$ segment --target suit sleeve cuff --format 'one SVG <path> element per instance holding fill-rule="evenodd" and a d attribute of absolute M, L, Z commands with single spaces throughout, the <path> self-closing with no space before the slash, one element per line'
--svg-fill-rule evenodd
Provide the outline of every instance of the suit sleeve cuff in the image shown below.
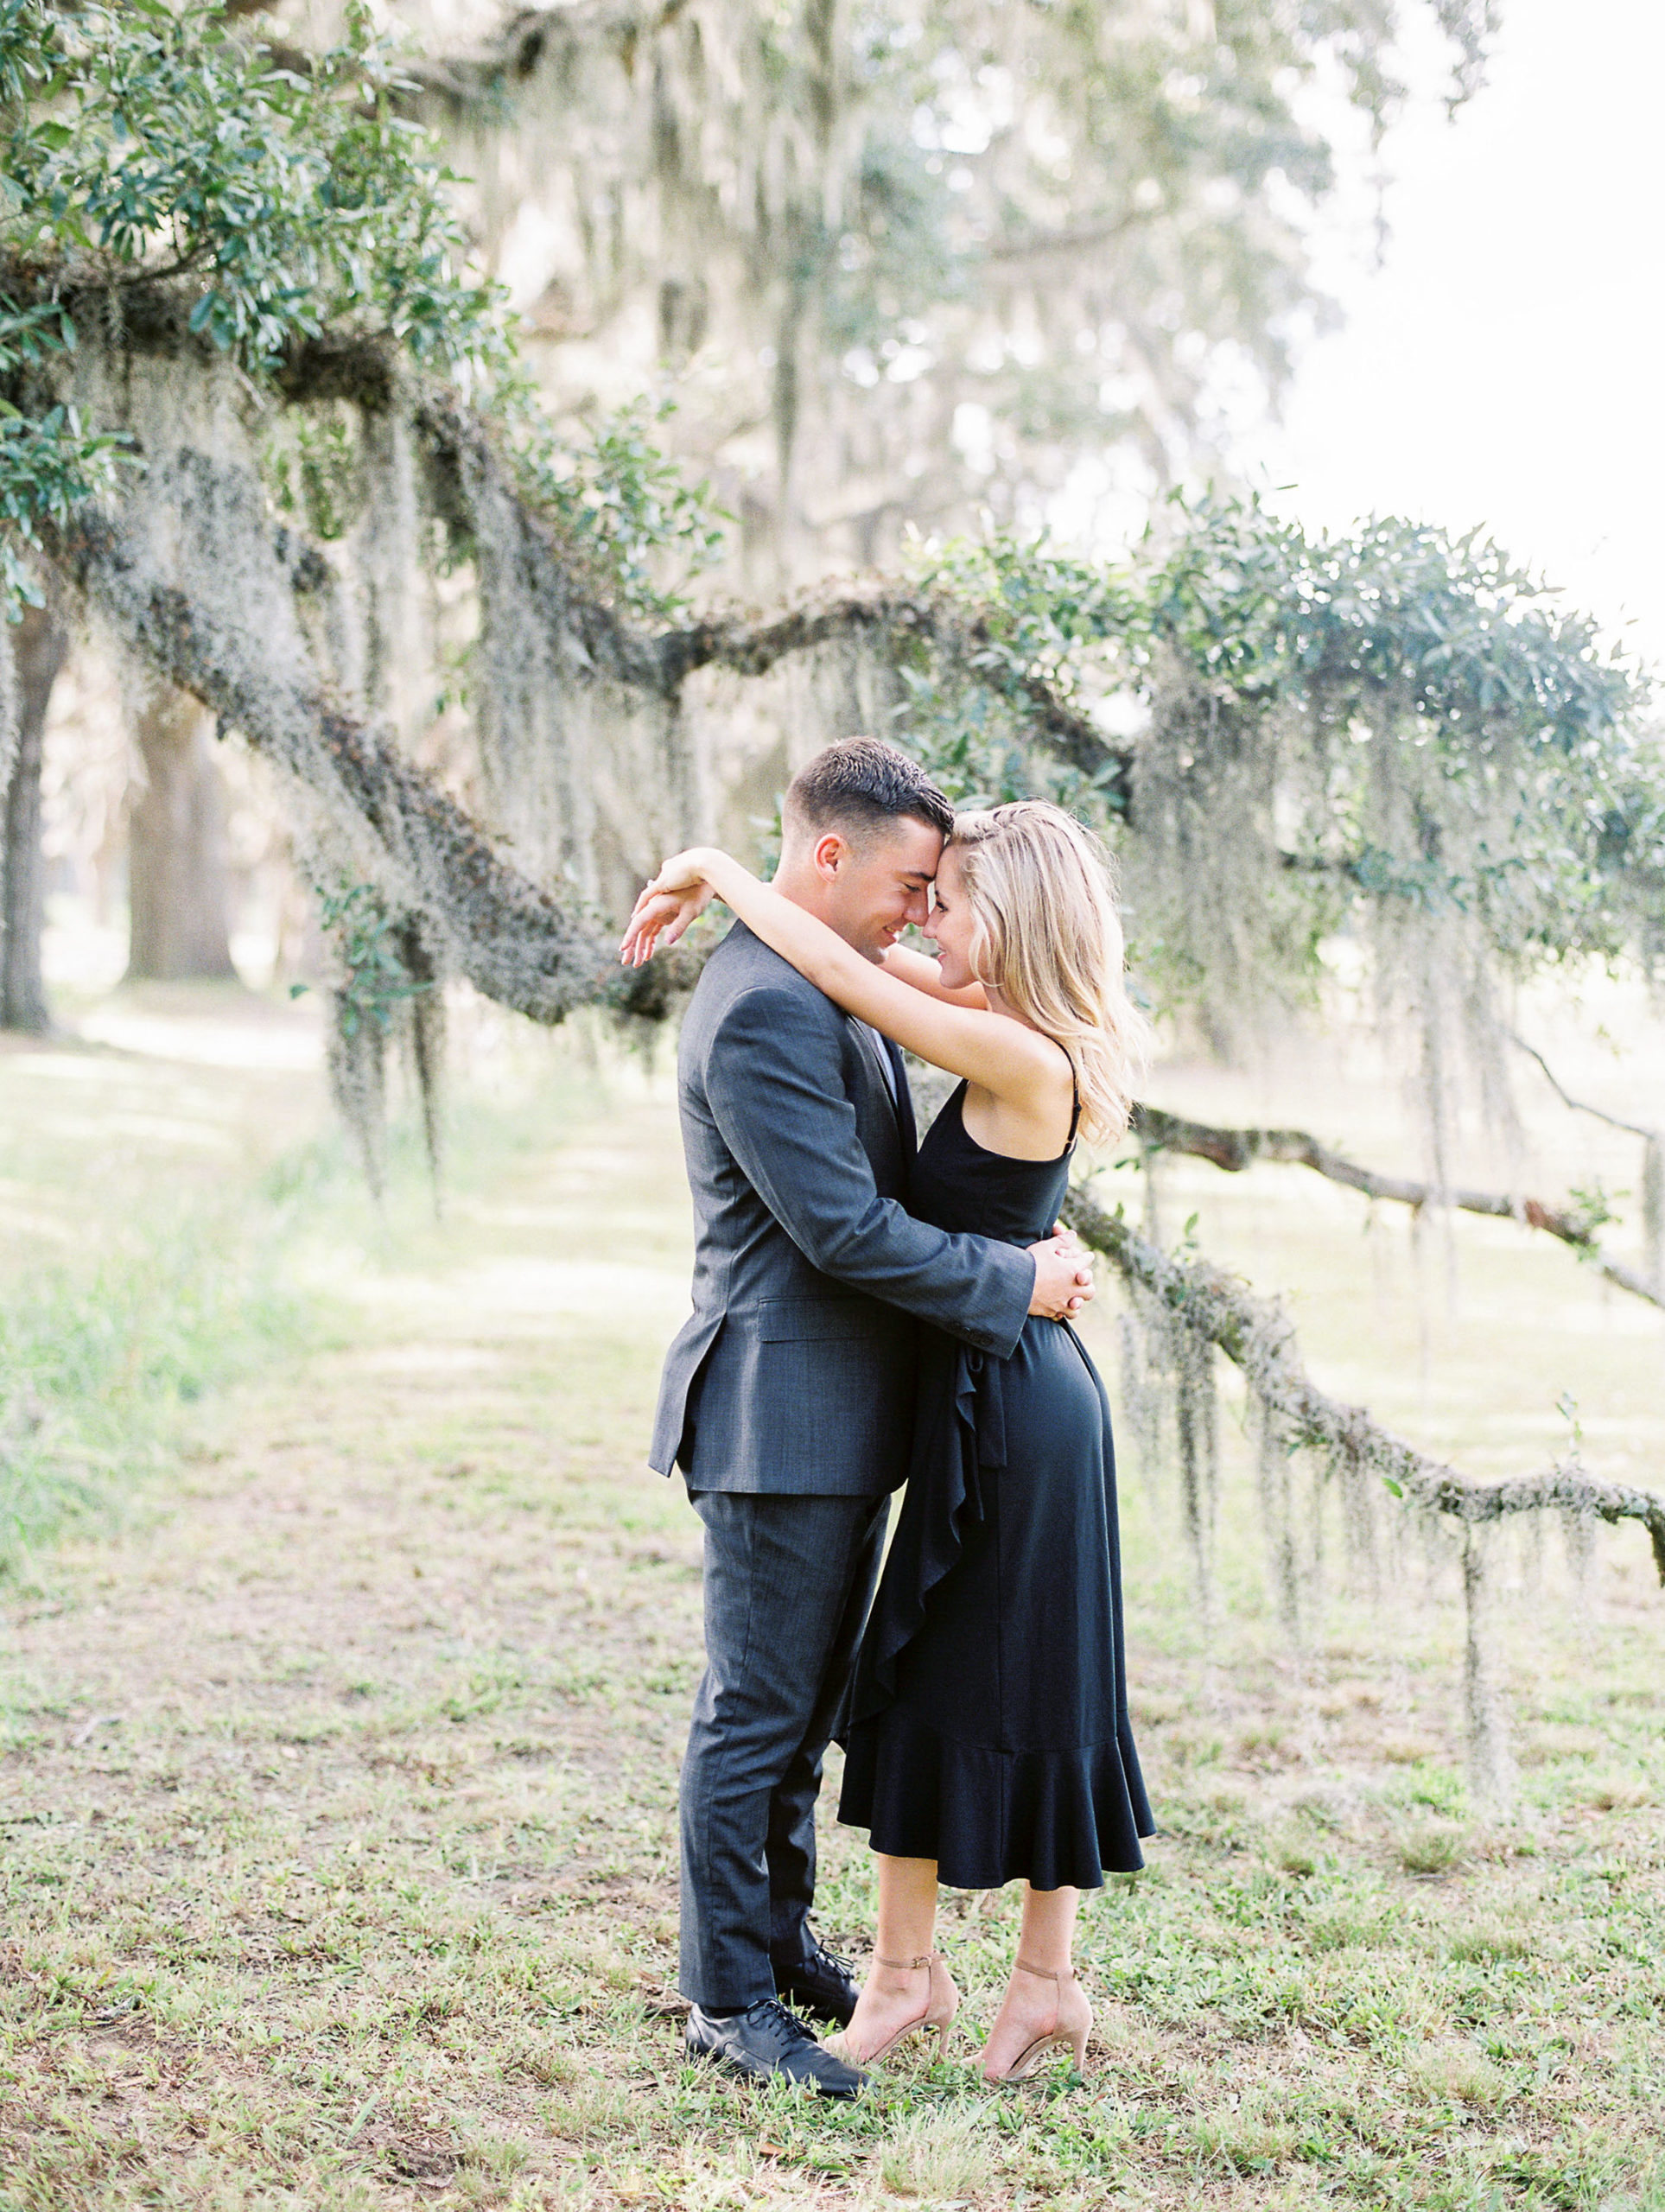
<path fill-rule="evenodd" d="M 982 1349 L 995 1357 L 1009 1357 L 1020 1338 L 1034 1290 L 1036 1263 L 1027 1250 L 1013 1248 L 1001 1261 L 1001 1309 L 975 1339 Z"/>

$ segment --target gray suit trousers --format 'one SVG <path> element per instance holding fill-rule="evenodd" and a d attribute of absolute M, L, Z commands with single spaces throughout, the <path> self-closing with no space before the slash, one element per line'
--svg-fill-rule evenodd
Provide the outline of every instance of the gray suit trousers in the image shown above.
<path fill-rule="evenodd" d="M 681 1991 L 709 2012 L 734 2012 L 776 1994 L 771 1957 L 801 1954 L 816 1876 L 815 1810 L 825 1750 L 837 1723 L 881 1556 L 889 1498 L 703 1491 L 690 1496 L 704 1525 L 704 1613 L 707 1666 L 697 1693 L 681 1784 Z"/>

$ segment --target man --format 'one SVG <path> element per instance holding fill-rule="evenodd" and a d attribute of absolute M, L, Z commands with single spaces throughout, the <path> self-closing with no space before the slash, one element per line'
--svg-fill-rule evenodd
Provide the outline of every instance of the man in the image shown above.
<path fill-rule="evenodd" d="M 807 1923 L 815 1881 L 814 1816 L 823 1765 L 876 1579 L 891 1491 L 905 1479 L 912 1411 L 915 1316 L 1000 1357 L 1012 1352 L 1027 1313 L 1073 1312 L 1092 1294 L 1090 1272 L 1063 1236 L 1027 1250 L 928 1227 L 904 1211 L 915 1136 L 906 1078 L 897 1047 L 848 1016 L 738 923 L 712 954 L 685 1014 L 679 1052 L 679 1104 L 697 1230 L 692 1312 L 665 1359 L 651 1463 L 667 1475 L 679 1464 L 703 1526 L 706 1670 L 698 1690 L 681 1787 L 681 1988 L 691 2002 L 688 2050 L 748 2075 L 781 2074 L 831 2095 L 855 2095 L 865 2077 L 824 2050 L 780 1998 L 843 2024 L 856 1992 L 848 1968 L 819 1947 Z M 909 924 L 922 923 L 952 809 L 916 765 L 893 747 L 860 738 L 830 747 L 800 772 L 787 793 L 778 888 L 876 961 Z"/>

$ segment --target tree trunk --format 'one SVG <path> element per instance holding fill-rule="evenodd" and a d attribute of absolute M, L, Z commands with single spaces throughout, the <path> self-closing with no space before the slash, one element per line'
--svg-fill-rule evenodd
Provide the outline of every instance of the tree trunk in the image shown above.
<path fill-rule="evenodd" d="M 132 810 L 130 823 L 130 979 L 175 981 L 232 977 L 235 973 L 229 946 L 230 880 L 226 848 L 226 810 L 222 782 L 211 751 L 213 717 L 192 697 L 175 689 L 162 689 L 149 700 L 137 718 L 137 738 L 146 775 L 146 788 Z"/>
<path fill-rule="evenodd" d="M 50 601 L 45 608 L 27 607 L 10 639 L 16 672 L 16 742 L 8 773 L 0 778 L 3 796 L 0 855 L 0 1027 L 41 1034 L 51 1027 L 41 975 L 43 899 L 41 813 L 43 741 L 51 690 L 67 656 L 68 635 Z"/>

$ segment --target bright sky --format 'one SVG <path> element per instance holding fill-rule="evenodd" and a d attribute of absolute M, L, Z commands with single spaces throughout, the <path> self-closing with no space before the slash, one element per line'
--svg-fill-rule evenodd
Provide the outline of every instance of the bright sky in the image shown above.
<path fill-rule="evenodd" d="M 1503 0 L 1503 27 L 1486 89 L 1448 125 L 1437 101 L 1420 101 L 1388 143 L 1389 245 L 1379 270 L 1354 232 L 1322 273 L 1347 314 L 1344 329 L 1311 346 L 1261 461 L 1279 505 L 1310 525 L 1338 528 L 1370 512 L 1398 512 L 1462 530 L 1479 523 L 1517 560 L 1546 575 L 1648 659 L 1665 664 L 1665 142 L 1658 104 L 1665 72 L 1665 6 L 1658 0 Z"/>

